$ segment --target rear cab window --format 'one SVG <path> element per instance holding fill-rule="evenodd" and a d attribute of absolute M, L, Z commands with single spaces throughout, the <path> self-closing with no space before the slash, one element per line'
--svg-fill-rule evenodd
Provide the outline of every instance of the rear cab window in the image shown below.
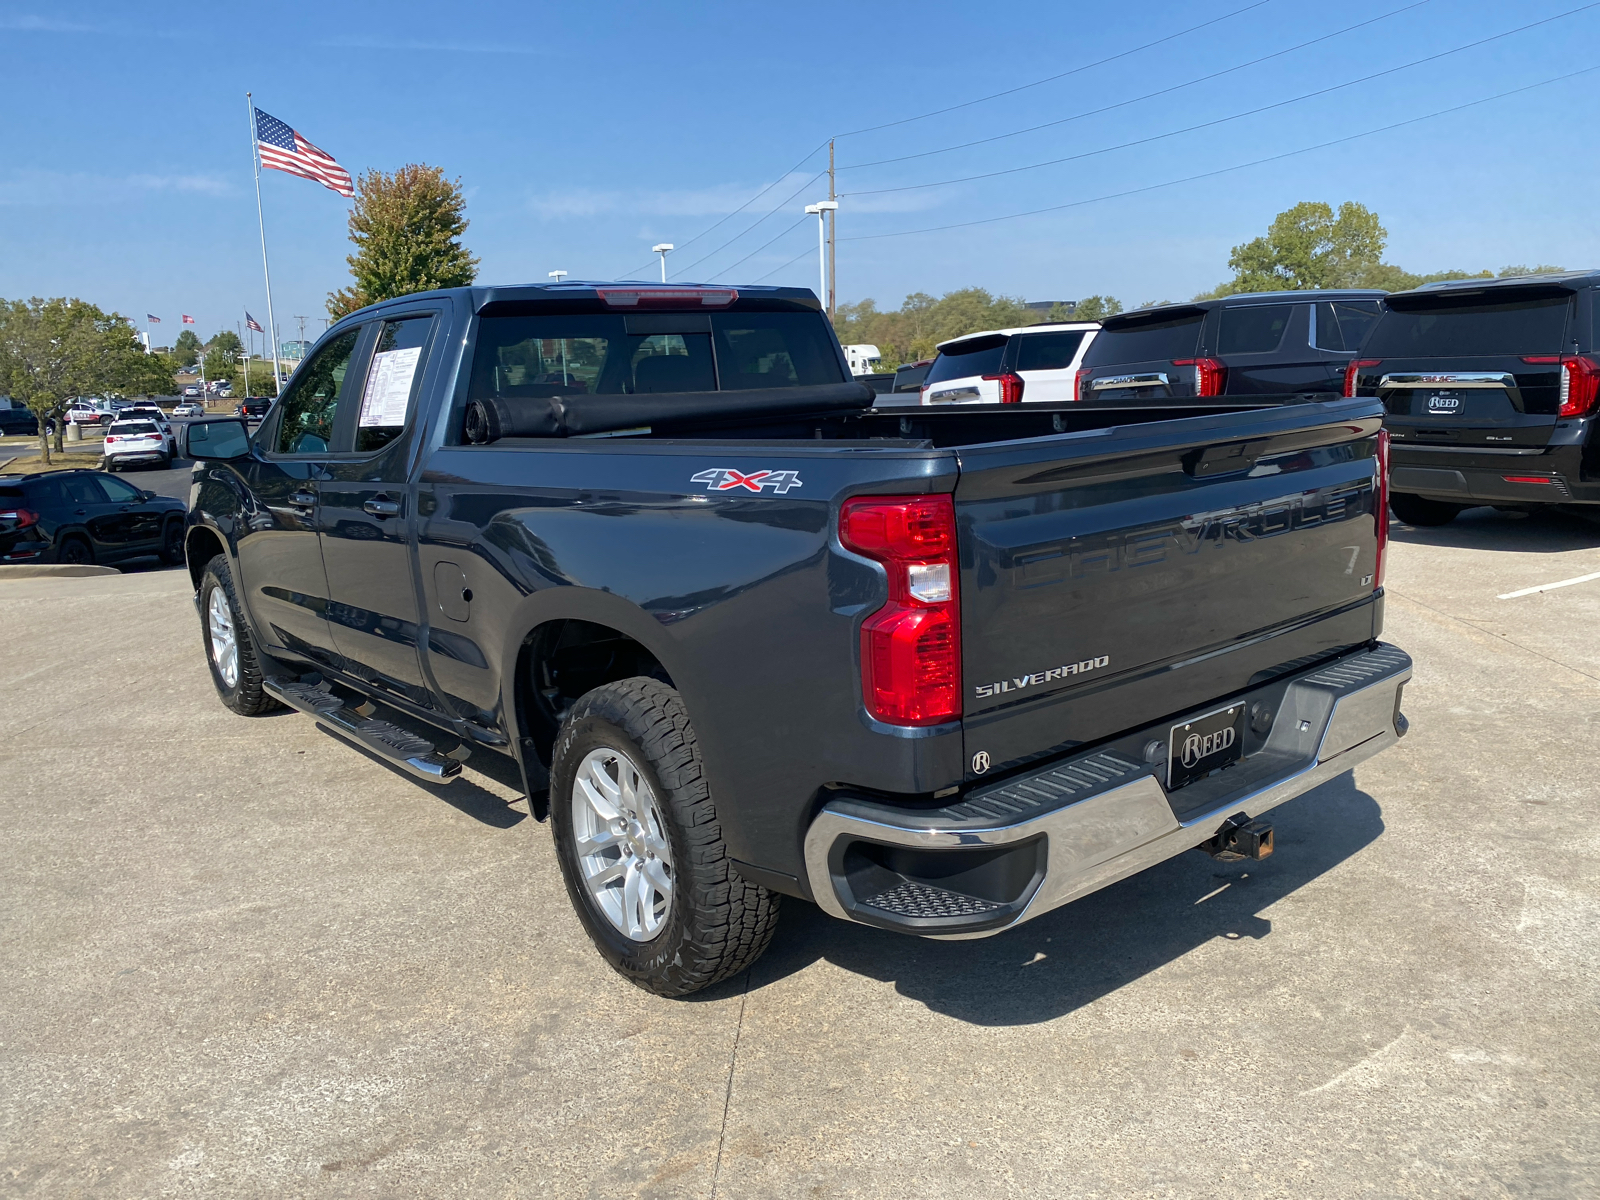
<path fill-rule="evenodd" d="M 725 313 L 593 314 L 482 317 L 480 321 L 469 392 L 477 397 L 571 398 L 587 395 L 661 394 L 799 387 L 843 383 L 847 380 L 820 313 L 734 312 Z"/>

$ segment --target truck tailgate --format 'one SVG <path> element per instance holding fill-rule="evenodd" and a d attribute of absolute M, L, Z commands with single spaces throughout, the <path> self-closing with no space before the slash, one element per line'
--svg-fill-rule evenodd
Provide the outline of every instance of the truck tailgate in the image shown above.
<path fill-rule="evenodd" d="M 955 501 L 960 541 L 965 740 L 969 777 L 1083 745 L 1155 719 L 1202 705 L 1375 637 L 1378 617 L 1375 463 L 1382 408 L 1370 398 L 1186 418 L 962 449 Z"/>

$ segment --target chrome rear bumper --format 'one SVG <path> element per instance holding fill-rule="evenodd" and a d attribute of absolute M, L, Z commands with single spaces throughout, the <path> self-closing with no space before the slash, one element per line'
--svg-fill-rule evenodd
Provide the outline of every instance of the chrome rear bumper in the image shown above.
<path fill-rule="evenodd" d="M 985 937 L 1020 923 L 1206 842 L 1237 812 L 1255 817 L 1332 779 L 1397 742 L 1407 729 L 1399 708 L 1401 690 L 1413 673 L 1410 657 L 1391 645 L 1379 644 L 1245 694 L 1247 703 L 1259 697 L 1276 705 L 1269 733 L 1241 762 L 1168 795 L 1154 767 L 1128 750 L 1170 722 L 1133 733 L 1113 744 L 974 791 L 942 809 L 911 809 L 863 799 L 837 799 L 818 812 L 805 837 L 805 863 L 812 893 L 820 906 L 834 916 L 924 936 L 948 938 Z"/>

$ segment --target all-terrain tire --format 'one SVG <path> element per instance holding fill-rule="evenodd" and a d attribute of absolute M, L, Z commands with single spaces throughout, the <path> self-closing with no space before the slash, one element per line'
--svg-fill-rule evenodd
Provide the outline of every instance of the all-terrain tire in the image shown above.
<path fill-rule="evenodd" d="M 1390 494 L 1389 505 L 1396 518 L 1406 524 L 1421 527 L 1443 526 L 1453 520 L 1462 509 L 1461 505 L 1443 501 L 1432 500 L 1412 493 L 1395 492 Z"/>
<path fill-rule="evenodd" d="M 227 557 L 219 554 L 206 563 L 199 591 L 202 638 L 207 663 L 220 698 L 229 709 L 240 715 L 251 716 L 279 710 L 284 706 L 264 690 L 262 684 L 263 677 L 252 634 L 239 601 Z M 231 614 L 238 652 L 238 671 L 236 680 L 231 686 L 223 677 L 214 654 L 208 614 L 212 593 L 221 590 Z"/>
<path fill-rule="evenodd" d="M 698 742 L 679 692 L 656 679 L 635 677 L 598 687 L 579 698 L 564 721 L 554 746 L 550 795 L 551 826 L 558 858 L 572 903 L 593 943 L 614 969 L 641 988 L 669 998 L 691 994 L 741 972 L 764 952 L 776 928 L 780 897 L 740 877 L 732 867 L 703 769 Z M 631 759 L 654 794 L 672 855 L 673 898 L 659 933 L 649 941 L 634 941 L 614 925 L 590 895 L 577 854 L 573 797 L 581 764 L 595 750 L 619 751 Z"/>

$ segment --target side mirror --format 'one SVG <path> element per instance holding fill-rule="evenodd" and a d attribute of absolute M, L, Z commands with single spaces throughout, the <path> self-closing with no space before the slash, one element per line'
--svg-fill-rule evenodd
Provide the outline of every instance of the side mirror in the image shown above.
<path fill-rule="evenodd" d="M 193 422 L 187 426 L 184 440 L 187 457 L 200 461 L 226 461 L 248 456 L 250 449 L 249 435 L 244 422 L 236 418 Z"/>
<path fill-rule="evenodd" d="M 149 490 L 141 490 L 140 495 L 142 501 L 149 501 L 156 498 L 156 493 Z"/>

